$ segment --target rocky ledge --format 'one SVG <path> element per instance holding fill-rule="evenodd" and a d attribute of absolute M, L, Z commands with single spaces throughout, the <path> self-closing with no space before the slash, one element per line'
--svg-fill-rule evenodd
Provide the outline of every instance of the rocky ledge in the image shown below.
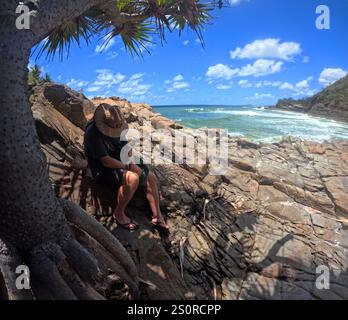
<path fill-rule="evenodd" d="M 195 135 L 194 131 L 181 126 L 157 113 L 148 105 L 140 103 L 136 104 L 116 98 L 90 100 L 65 86 L 47 84 L 33 89 L 32 98 L 32 109 L 42 147 L 47 157 L 52 185 L 58 196 L 73 200 L 103 223 L 127 248 L 138 266 L 142 284 L 142 298 L 150 299 L 348 299 L 348 141 L 329 141 L 321 144 L 289 137 L 276 144 L 258 143 L 239 138 L 229 138 L 229 170 L 224 176 L 211 176 L 208 172 L 209 166 L 163 165 L 152 167 L 161 184 L 162 201 L 161 206 L 171 227 L 171 235 L 165 237 L 152 230 L 148 221 L 149 209 L 145 204 L 141 189 L 127 212 L 141 223 L 140 231 L 129 233 L 117 227 L 111 217 L 115 197 L 112 191 L 98 185 L 89 177 L 82 147 L 84 126 L 98 104 L 103 103 L 115 104 L 121 107 L 131 128 L 139 128 L 145 120 L 150 121 L 153 128 L 180 129 Z M 328 267 L 330 290 L 320 290 L 315 281 Z"/>

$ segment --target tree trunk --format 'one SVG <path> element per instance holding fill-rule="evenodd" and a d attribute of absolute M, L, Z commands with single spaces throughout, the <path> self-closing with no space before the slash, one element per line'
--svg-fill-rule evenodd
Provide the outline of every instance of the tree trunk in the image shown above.
<path fill-rule="evenodd" d="M 36 132 L 28 97 L 27 75 L 30 51 L 33 42 L 33 38 L 30 30 L 18 30 L 15 25 L 15 16 L 5 16 L 0 33 L 1 40 L 0 57 L 0 119 L 1 123 L 0 146 L 0 166 L 1 170 L 0 181 L 1 216 L 0 237 L 16 246 L 18 250 L 25 251 L 45 241 L 66 241 L 70 236 L 62 209 L 50 186 L 46 160 L 41 148 Z"/>
<path fill-rule="evenodd" d="M 95 289 L 101 292 L 106 289 L 103 282 L 107 275 L 107 267 L 100 268 L 94 256 L 81 245 L 75 238 L 69 226 L 62 207 L 52 190 L 49 178 L 46 159 L 40 145 L 36 132 L 28 96 L 27 76 L 28 72 L 27 68 L 31 48 L 38 41 L 37 34 L 29 30 L 17 30 L 15 23 L 15 11 L 18 1 L 0 1 L 1 9 L 5 13 L 0 20 L 0 127 L 0 217 L 1 221 L 0 226 L 0 253 L 2 242 L 15 247 L 21 256 L 30 267 L 34 277 L 40 285 L 36 288 L 38 293 L 37 297 L 59 299 L 84 298 L 103 298 Z M 10 297 L 13 285 L 13 275 L 16 270 L 2 272 L 0 267 L 0 293 L 6 285 L 7 297 Z M 134 285 L 138 280 L 133 278 L 132 286 L 133 296 L 137 294 L 137 289 Z M 98 250 L 109 251 L 101 246 Z M 124 269 L 120 260 L 118 267 Z M 128 259 L 125 265 L 131 264 Z M 79 1 L 65 1 L 72 3 Z M 131 269 L 136 270 L 134 264 Z"/>

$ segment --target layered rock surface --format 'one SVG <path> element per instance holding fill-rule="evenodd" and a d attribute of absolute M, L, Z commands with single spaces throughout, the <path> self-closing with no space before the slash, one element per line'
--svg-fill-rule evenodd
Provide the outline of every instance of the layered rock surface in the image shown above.
<path fill-rule="evenodd" d="M 113 191 L 96 184 L 89 176 L 83 152 L 83 126 L 91 116 L 96 106 L 102 102 L 120 105 L 131 128 L 140 129 L 146 120 L 151 123 L 149 133 L 158 128 L 172 130 L 180 129 L 193 136 L 198 135 L 195 131 L 181 126 L 155 112 L 146 104 L 134 104 L 115 98 L 89 100 L 82 95 L 62 86 L 48 84 L 34 89 L 32 110 L 35 118 L 39 137 L 48 160 L 52 184 L 58 196 L 73 200 L 98 219 L 118 237 L 129 251 L 138 265 L 142 281 L 143 299 L 348 299 L 348 141 L 333 141 L 320 144 L 296 139 L 290 137 L 276 144 L 256 143 L 240 138 L 229 138 L 229 168 L 224 176 L 209 176 L 209 165 L 203 166 L 176 165 L 172 164 L 154 166 L 153 169 L 160 181 L 162 197 L 161 206 L 171 227 L 171 233 L 167 238 L 151 229 L 148 218 L 150 214 L 143 198 L 143 190 L 140 190 L 128 210 L 129 215 L 141 223 L 140 231 L 129 233 L 117 227 L 110 215 L 115 205 L 115 196 Z M 328 267 L 330 271 L 330 290 L 319 290 L 316 285 L 318 266 Z M 54 99 L 46 94 L 53 90 L 66 98 Z"/>

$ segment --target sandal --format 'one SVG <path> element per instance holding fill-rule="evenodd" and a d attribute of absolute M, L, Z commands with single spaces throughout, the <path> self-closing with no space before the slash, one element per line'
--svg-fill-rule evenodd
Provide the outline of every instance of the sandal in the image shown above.
<path fill-rule="evenodd" d="M 139 226 L 136 222 L 132 220 L 128 223 L 122 224 L 116 219 L 117 225 L 126 230 L 132 232 L 136 231 L 139 227 Z"/>
<path fill-rule="evenodd" d="M 160 231 L 167 232 L 169 232 L 169 228 L 165 222 L 162 222 L 156 219 L 153 219 L 151 222 L 152 226 Z"/>

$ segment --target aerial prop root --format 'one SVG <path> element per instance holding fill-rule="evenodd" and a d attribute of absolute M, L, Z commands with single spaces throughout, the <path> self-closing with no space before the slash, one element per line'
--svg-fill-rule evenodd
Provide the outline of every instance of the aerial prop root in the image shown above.
<path fill-rule="evenodd" d="M 132 292 L 132 296 L 136 297 L 138 294 L 139 281 L 137 268 L 134 262 L 122 244 L 107 230 L 96 220 L 90 216 L 79 206 L 68 200 L 60 200 L 64 210 L 65 215 L 82 247 L 88 248 L 88 252 L 93 253 L 95 261 L 114 272 L 123 279 L 130 288 Z M 82 263 L 76 258 L 75 249 L 77 251 L 78 243 L 77 240 L 73 247 L 70 243 L 70 249 L 65 249 L 70 251 L 69 255 L 71 259 L 76 259 L 76 264 Z"/>
<path fill-rule="evenodd" d="M 19 288 L 17 288 L 16 282 L 18 275 L 16 272 L 17 267 L 23 264 L 22 261 L 15 248 L 7 243 L 0 239 L 0 300 L 31 300 L 34 298 L 33 293 L 31 289 L 26 290 L 22 290 Z"/>
<path fill-rule="evenodd" d="M 80 275 L 80 269 L 75 268 L 69 257 L 59 245 L 53 242 L 47 242 L 36 247 L 30 252 L 28 260 L 30 266 L 30 270 L 34 280 L 33 285 L 34 289 L 34 293 L 38 292 L 37 299 L 72 300 L 100 300 L 105 298 L 93 288 L 93 282 L 97 277 L 99 270 L 95 270 L 88 282 L 85 276 L 84 280 Z M 81 251 L 84 253 L 79 255 L 81 261 L 80 268 L 84 262 L 91 259 L 86 251 Z M 76 240 L 68 240 L 69 245 L 68 248 L 75 245 Z M 69 254 L 70 250 L 64 250 Z"/>

